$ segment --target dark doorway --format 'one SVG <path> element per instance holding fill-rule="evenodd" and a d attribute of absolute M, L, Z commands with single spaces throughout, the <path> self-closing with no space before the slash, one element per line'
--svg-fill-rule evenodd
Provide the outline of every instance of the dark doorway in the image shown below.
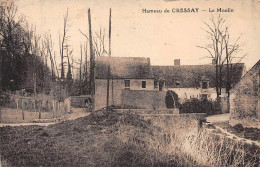
<path fill-rule="evenodd" d="M 163 85 L 164 83 L 163 82 L 159 82 L 159 91 L 162 91 L 163 89 Z"/>

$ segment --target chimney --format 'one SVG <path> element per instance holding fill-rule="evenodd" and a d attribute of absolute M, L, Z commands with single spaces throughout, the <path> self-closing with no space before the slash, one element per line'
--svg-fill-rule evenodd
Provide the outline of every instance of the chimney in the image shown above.
<path fill-rule="evenodd" d="M 174 63 L 175 66 L 180 65 L 180 59 L 176 59 L 175 58 Z"/>

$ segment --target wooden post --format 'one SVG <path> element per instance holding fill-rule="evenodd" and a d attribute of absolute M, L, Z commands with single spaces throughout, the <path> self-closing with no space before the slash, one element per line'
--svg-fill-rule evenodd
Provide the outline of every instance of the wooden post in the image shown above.
<path fill-rule="evenodd" d="M 24 107 L 24 102 L 22 97 L 21 99 L 21 103 L 22 117 L 23 121 L 25 118 L 24 113 L 24 109 L 23 111 Z"/>
<path fill-rule="evenodd" d="M 113 78 L 111 79 L 112 83 L 111 82 L 112 90 L 111 88 L 112 92 L 111 91 L 112 94 L 112 105 L 114 105 L 114 83 Z"/>
<path fill-rule="evenodd" d="M 106 110 L 108 113 L 109 101 L 109 90 L 110 82 L 109 84 L 110 74 L 110 62 L 108 62 L 108 70 L 107 85 L 107 99 Z M 109 23 L 109 57 L 111 57 L 111 8 L 110 8 Z"/>
<path fill-rule="evenodd" d="M 33 77 L 34 85 L 34 97 L 36 97 L 36 85 L 37 87 L 36 78 L 36 73 L 33 73 Z"/>
<path fill-rule="evenodd" d="M 33 102 L 34 104 L 34 112 L 36 112 L 36 100 L 35 97 L 33 101 L 35 102 Z"/>
<path fill-rule="evenodd" d="M 39 119 L 41 119 L 41 113 L 42 101 L 40 101 L 39 112 Z"/>
<path fill-rule="evenodd" d="M 55 118 L 55 101 L 53 99 L 52 106 L 53 118 Z"/>
<path fill-rule="evenodd" d="M 16 105 L 17 111 L 19 108 L 19 98 L 18 100 L 15 96 Z"/>
<path fill-rule="evenodd" d="M 90 62 L 91 66 L 90 75 L 91 91 L 92 107 L 92 114 L 96 113 L 95 112 L 95 56 L 93 50 L 92 38 L 91 25 L 91 16 L 90 9 L 88 9 L 88 13 L 89 29 L 89 36 L 90 52 L 90 56 L 91 64 Z"/>
<path fill-rule="evenodd" d="M 57 107 L 56 108 L 56 113 L 55 111 L 56 115 L 57 118 L 60 110 L 60 103 L 61 102 L 57 101 L 55 102 Z"/>

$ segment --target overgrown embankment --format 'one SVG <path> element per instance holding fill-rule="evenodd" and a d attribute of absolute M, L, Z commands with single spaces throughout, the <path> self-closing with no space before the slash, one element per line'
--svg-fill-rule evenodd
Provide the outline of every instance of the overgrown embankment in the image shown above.
<path fill-rule="evenodd" d="M 167 152 L 173 155 L 182 155 L 182 157 L 191 161 L 194 165 L 209 166 L 244 166 L 242 167 L 251 166 L 260 166 L 260 147 L 254 144 L 255 143 L 250 144 L 245 141 L 231 136 L 231 137 L 217 129 L 213 126 L 207 125 L 204 121 L 204 114 L 181 114 L 179 115 L 159 115 L 145 116 L 145 119 L 150 119 L 155 127 L 160 127 L 161 131 L 161 135 L 165 143 L 164 147 Z"/>
<path fill-rule="evenodd" d="M 159 115 L 155 116 L 151 115 L 144 117 L 139 115 L 118 113 L 112 112 L 108 114 L 103 114 L 100 112 L 96 115 L 92 115 L 75 120 L 62 122 L 57 124 L 46 127 L 35 126 L 5 127 L 1 128 L 1 166 L 230 166 L 239 165 L 243 166 L 243 164 L 234 164 L 231 159 L 226 165 L 222 160 L 217 162 L 213 159 L 220 160 L 227 153 L 223 149 L 225 145 L 230 149 L 230 146 L 234 146 L 231 153 L 237 153 L 237 149 L 235 145 L 223 143 L 220 148 L 218 143 L 222 141 L 201 130 L 201 118 L 187 115 L 183 115 L 179 117 L 175 115 L 165 116 Z M 240 157 L 231 155 L 232 159 L 235 160 Z M 211 162 L 206 162 L 211 159 Z"/>
<path fill-rule="evenodd" d="M 112 113 L 107 115 L 92 115 L 72 121 L 67 121 L 46 127 L 34 126 L 8 127 L 1 128 L 1 165 L 4 166 L 186 166 L 191 165 L 181 159 L 180 161 L 169 155 L 165 154 L 161 151 L 160 144 L 153 129 L 156 128 L 149 122 L 137 115 Z"/>

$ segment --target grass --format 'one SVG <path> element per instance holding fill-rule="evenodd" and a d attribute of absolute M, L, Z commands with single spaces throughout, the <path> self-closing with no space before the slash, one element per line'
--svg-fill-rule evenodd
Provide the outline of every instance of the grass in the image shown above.
<path fill-rule="evenodd" d="M 115 166 L 131 167 L 170 166 L 256 166 L 256 160 L 252 155 L 247 156 L 247 151 L 243 149 L 247 146 L 230 141 L 224 137 L 220 138 L 203 129 L 199 130 L 193 126 L 196 121 L 194 120 L 189 121 L 182 118 L 174 122 L 161 119 L 149 121 L 137 115 L 131 114 L 121 114 L 114 112 L 107 114 L 100 112 L 96 115 L 90 115 L 76 120 L 66 121 L 45 127 L 35 126 L 5 127 L 1 128 L 1 166 L 64 166 L 68 167 L 73 166 L 96 166 L 100 167 Z M 250 150 L 250 154 L 258 154 Z M 253 160 L 246 160 L 251 157 Z M 243 152 L 238 151 L 243 150 Z"/>
<path fill-rule="evenodd" d="M 259 160 L 260 148 L 255 145 L 251 145 L 247 144 L 242 141 L 233 140 L 221 133 L 213 133 L 207 129 L 203 129 L 198 133 L 199 134 L 189 138 L 185 143 L 185 147 L 189 148 L 190 155 L 194 157 L 198 161 L 202 164 L 206 164 L 208 166 L 214 166 L 221 167 L 225 166 L 240 167 L 250 167 L 259 166 Z"/>
<path fill-rule="evenodd" d="M 149 121 L 143 120 L 140 116 L 127 114 L 118 114 L 117 113 L 104 115 L 92 115 L 72 121 L 67 121 L 46 127 L 34 126 L 8 127 L 1 128 L 1 154 L 2 166 L 172 166 L 177 165 L 176 161 L 171 159 L 170 155 L 161 153 L 155 145 L 159 145 L 153 132 L 153 127 Z"/>

